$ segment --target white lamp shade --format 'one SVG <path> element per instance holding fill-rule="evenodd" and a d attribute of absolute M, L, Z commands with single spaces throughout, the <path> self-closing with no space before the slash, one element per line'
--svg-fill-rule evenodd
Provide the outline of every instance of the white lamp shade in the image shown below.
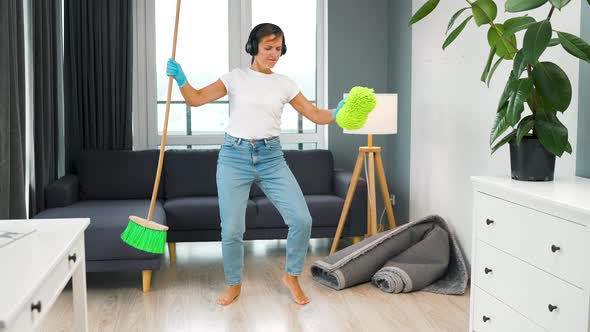
<path fill-rule="evenodd" d="M 397 94 L 389 93 L 380 93 L 376 95 L 376 107 L 369 113 L 368 118 L 365 124 L 362 128 L 355 130 L 342 130 L 346 134 L 364 134 L 362 135 L 373 134 L 377 135 L 384 134 L 397 134 Z M 349 94 L 344 94 L 345 98 Z"/>

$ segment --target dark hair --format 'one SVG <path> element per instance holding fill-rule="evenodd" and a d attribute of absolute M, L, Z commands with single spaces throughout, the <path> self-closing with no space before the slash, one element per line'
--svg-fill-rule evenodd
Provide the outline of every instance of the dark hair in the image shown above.
<path fill-rule="evenodd" d="M 272 35 L 276 35 L 276 37 L 282 37 L 282 46 L 281 55 L 283 55 L 287 52 L 284 33 L 280 27 L 274 24 L 270 23 L 262 23 L 255 26 L 250 33 L 248 40 L 245 46 L 245 51 L 252 56 L 252 63 L 255 55 L 258 53 L 258 47 L 259 43 L 264 37 Z"/>

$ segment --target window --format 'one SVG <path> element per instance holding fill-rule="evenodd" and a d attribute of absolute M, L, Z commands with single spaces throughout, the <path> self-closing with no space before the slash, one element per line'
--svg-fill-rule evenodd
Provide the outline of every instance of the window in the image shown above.
<path fill-rule="evenodd" d="M 228 31 L 228 1 L 219 1 L 194 0 L 182 2 L 177 41 L 176 58 L 181 65 L 191 85 L 200 88 L 217 80 L 221 75 L 229 70 L 229 46 L 227 41 Z M 200 135 L 223 134 L 228 118 L 228 103 L 227 96 L 217 102 L 196 108 L 185 103 L 179 90 L 175 84 L 173 89 L 168 126 L 168 136 L 196 136 Z M 175 14 L 175 1 L 156 1 L 156 37 L 157 119 L 158 136 L 162 134 L 164 121 L 168 83 L 169 79 L 165 72 L 166 64 L 171 55 Z M 198 136 L 193 139 L 198 144 Z"/>
<path fill-rule="evenodd" d="M 176 58 L 182 66 L 191 85 L 201 88 L 215 81 L 223 74 L 236 67 L 247 67 L 250 63 L 250 56 L 244 52 L 244 45 L 252 26 L 262 22 L 274 22 L 284 30 L 289 51 L 274 68 L 277 72 L 287 75 L 296 81 L 304 95 L 315 104 L 324 108 L 325 88 L 323 36 L 325 0 L 283 3 L 279 7 L 271 0 L 218 1 L 190 0 L 182 3 L 177 44 Z M 175 83 L 173 91 L 168 126 L 167 144 L 176 148 L 209 148 L 220 144 L 229 119 L 227 96 L 210 104 L 197 107 L 186 105 Z M 168 78 L 165 74 L 166 63 L 171 54 L 175 12 L 175 1 L 155 0 L 155 58 L 157 87 L 156 92 L 156 115 L 147 111 L 145 116 L 155 124 L 146 126 L 147 136 L 151 137 L 149 147 L 154 148 L 159 145 L 163 128 L 168 84 Z M 327 147 L 325 126 L 319 126 L 303 117 L 288 104 L 283 109 L 281 140 L 285 149 L 310 149 Z"/>

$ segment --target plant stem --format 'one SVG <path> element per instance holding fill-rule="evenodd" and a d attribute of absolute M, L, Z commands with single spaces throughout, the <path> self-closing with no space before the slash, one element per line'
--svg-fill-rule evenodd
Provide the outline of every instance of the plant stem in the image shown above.
<path fill-rule="evenodd" d="M 534 87 L 533 88 L 531 92 L 531 104 L 530 104 L 533 120 L 533 122 L 536 116 L 537 107 L 536 102 L 536 91 Z M 529 64 L 527 64 L 527 73 L 529 78 L 532 79 L 532 66 Z M 532 135 L 536 137 L 536 129 L 533 125 L 533 131 Z"/>
<path fill-rule="evenodd" d="M 555 8 L 553 5 L 552 6 L 547 17 L 547 20 L 550 20 L 551 17 Z"/>
<path fill-rule="evenodd" d="M 533 117 L 535 114 L 537 109 L 536 100 L 536 92 L 534 88 L 533 88 L 531 92 L 531 110 L 533 114 Z M 527 72 L 528 76 L 532 81 L 532 66 L 529 64 L 527 64 Z"/>

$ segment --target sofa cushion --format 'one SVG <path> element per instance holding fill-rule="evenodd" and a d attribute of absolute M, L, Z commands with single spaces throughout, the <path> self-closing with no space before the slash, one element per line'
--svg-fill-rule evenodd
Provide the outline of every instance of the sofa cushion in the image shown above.
<path fill-rule="evenodd" d="M 325 194 L 333 194 L 333 172 L 334 164 L 332 152 L 328 150 L 285 150 L 284 155 L 285 159 L 301 188 L 304 195 Z M 250 197 L 258 197 L 265 195 L 255 183 L 251 188 Z"/>
<path fill-rule="evenodd" d="M 168 224 L 172 230 L 196 230 L 200 229 L 204 230 L 221 229 L 221 223 L 220 214 L 217 196 L 209 196 L 207 197 L 186 197 L 170 199 L 165 202 L 164 207 L 167 217 Z M 246 219 L 248 223 L 256 218 L 256 206 L 253 201 L 249 200 L 246 209 Z"/>
<path fill-rule="evenodd" d="M 91 221 L 85 232 L 85 247 L 87 260 L 150 259 L 160 256 L 142 251 L 128 245 L 121 240 L 120 236 L 128 224 L 130 215 L 136 215 L 145 218 L 149 210 L 150 200 L 97 200 L 81 201 L 65 207 L 50 209 L 44 211 L 36 215 L 34 219 L 61 218 L 73 218 L 88 217 Z M 161 201 L 157 201 L 152 219 L 161 224 L 166 224 L 166 217 Z"/>
<path fill-rule="evenodd" d="M 173 150 L 166 151 L 164 172 L 166 187 L 166 198 L 172 198 L 194 196 L 217 196 L 216 173 L 217 161 L 219 150 Z"/>
<path fill-rule="evenodd" d="M 344 203 L 343 199 L 334 195 L 305 195 L 305 199 L 312 218 L 312 226 L 337 226 Z M 248 225 L 248 227 L 257 228 L 270 228 L 285 227 L 284 220 L 278 211 L 268 198 L 264 197 L 257 197 L 252 199 L 255 202 L 258 213 L 255 220 Z"/>
<path fill-rule="evenodd" d="M 81 151 L 76 161 L 76 171 L 79 179 L 80 200 L 109 199 L 134 199 L 151 198 L 152 194 L 159 156 L 157 150 L 133 151 L 93 151 Z M 159 187 L 158 197 L 164 194 L 162 182 Z"/>

